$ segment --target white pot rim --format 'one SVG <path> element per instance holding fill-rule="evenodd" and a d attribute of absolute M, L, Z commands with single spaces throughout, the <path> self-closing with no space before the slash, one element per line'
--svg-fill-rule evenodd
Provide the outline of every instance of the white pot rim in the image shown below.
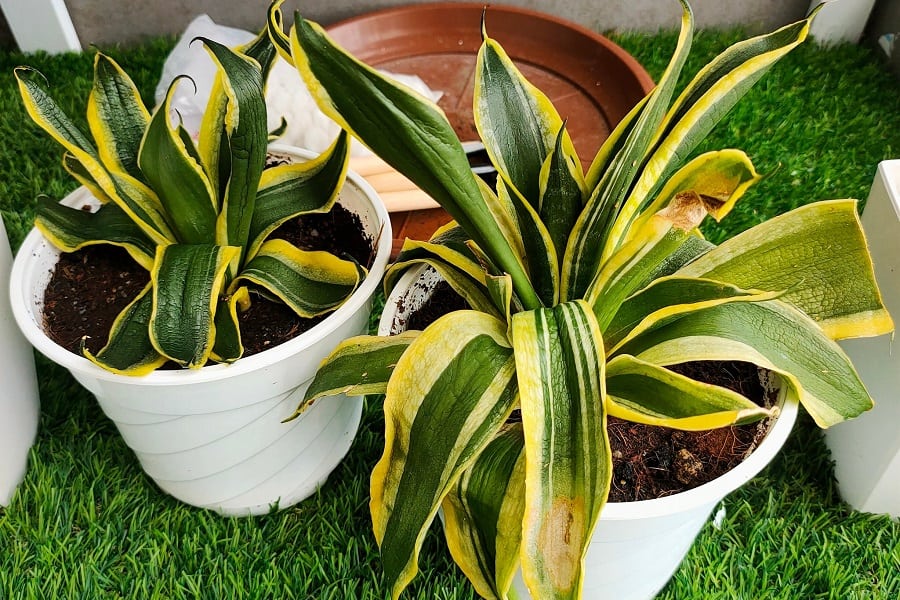
<path fill-rule="evenodd" d="M 665 515 L 689 510 L 698 506 L 716 503 L 751 479 L 770 463 L 786 441 L 798 416 L 799 406 L 797 399 L 788 393 L 786 385 L 781 385 L 777 402 L 780 406 L 780 413 L 764 438 L 753 452 L 735 468 L 709 482 L 692 489 L 661 498 L 629 502 L 610 502 L 604 505 L 601 515 L 604 520 L 627 520 Z M 388 297 L 379 325 L 378 335 L 390 335 L 394 315 L 386 309 L 396 305 L 399 300 L 426 269 L 427 264 L 411 268 L 402 275 Z"/>
<path fill-rule="evenodd" d="M 125 378 L 136 385 L 147 386 L 164 386 L 196 384 L 235 377 L 264 368 L 315 344 L 325 338 L 367 302 L 379 286 L 388 262 L 392 244 L 391 222 L 388 212 L 369 183 L 357 173 L 348 170 L 345 185 L 351 184 L 358 188 L 364 198 L 373 208 L 379 220 L 380 231 L 376 235 L 376 251 L 373 263 L 361 285 L 340 307 L 307 331 L 288 341 L 254 355 L 242 358 L 230 364 L 218 363 L 195 369 L 157 370 L 140 377 L 121 375 L 103 369 L 83 357 L 70 352 L 52 341 L 28 313 L 25 307 L 31 303 L 30 290 L 22 283 L 27 279 L 30 256 L 52 247 L 35 227 L 29 232 L 16 255 L 11 272 L 10 285 L 12 311 L 19 328 L 34 347 L 54 362 L 72 371 L 83 373 L 98 380 L 120 382 Z M 283 144 L 271 144 L 269 150 L 305 158 L 316 157 L 316 153 Z M 90 195 L 82 186 L 66 198 L 78 193 Z M 83 198 L 72 198 L 76 202 L 82 202 Z"/>

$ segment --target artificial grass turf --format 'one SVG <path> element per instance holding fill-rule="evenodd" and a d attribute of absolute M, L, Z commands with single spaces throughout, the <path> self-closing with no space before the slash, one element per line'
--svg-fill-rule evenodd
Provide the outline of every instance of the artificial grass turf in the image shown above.
<path fill-rule="evenodd" d="M 252 519 L 225 518 L 177 503 L 155 487 L 91 397 L 60 368 L 38 358 L 43 414 L 28 473 L 9 509 L 0 509 L 0 598 L 384 598 L 378 554 L 368 519 L 368 471 L 380 455 L 383 423 L 377 398 L 369 398 L 358 437 L 347 457 L 316 496 L 282 512 Z M 900 597 L 900 524 L 849 510 L 838 498 L 824 442 L 808 418 L 802 418 L 786 448 L 767 470 L 724 502 L 727 513 L 719 530 L 709 524 L 660 598 L 894 599 Z M 807 43 L 778 64 L 715 130 L 702 149 L 737 147 L 746 150 L 766 179 L 749 191 L 723 224 L 706 224 L 705 233 L 716 242 L 781 212 L 817 199 L 867 196 L 878 161 L 896 157 L 900 147 L 900 86 L 872 51 L 848 45 L 822 49 Z M 58 198 L 75 187 L 60 165 L 60 150 L 26 119 L 15 89 L 12 68 L 25 62 L 43 71 L 67 111 L 81 123 L 93 63 L 90 54 L 53 57 L 0 54 L 0 206 L 14 249 L 30 227 L 35 196 L 42 192 Z M 418 575 L 405 598 L 462 599 L 476 596 L 450 559 L 436 526 L 427 537 Z M 157 40 L 133 49 L 105 49 L 134 76 L 145 98 L 151 98 L 161 64 L 173 40 Z M 658 78 L 674 45 L 674 34 L 613 36 Z M 685 72 L 691 73 L 740 35 L 735 32 L 700 32 Z"/>

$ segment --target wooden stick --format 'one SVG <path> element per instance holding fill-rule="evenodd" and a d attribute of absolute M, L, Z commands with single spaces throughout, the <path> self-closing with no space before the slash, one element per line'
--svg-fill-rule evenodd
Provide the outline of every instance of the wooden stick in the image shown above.
<path fill-rule="evenodd" d="M 365 178 L 378 193 L 394 192 L 412 190 L 418 190 L 417 186 L 410 180 L 397 171 L 391 170 L 391 171 L 366 175 Z"/>
<path fill-rule="evenodd" d="M 419 189 L 379 193 L 379 195 L 389 212 L 396 212 L 434 208 L 440 206 L 432 198 Z"/>

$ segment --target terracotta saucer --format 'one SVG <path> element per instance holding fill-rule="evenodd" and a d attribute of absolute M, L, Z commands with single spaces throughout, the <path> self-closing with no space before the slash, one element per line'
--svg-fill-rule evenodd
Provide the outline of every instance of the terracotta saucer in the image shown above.
<path fill-rule="evenodd" d="M 492 4 L 487 8 L 486 27 L 490 37 L 498 40 L 527 78 L 550 97 L 567 124 L 575 146 L 586 169 L 601 144 L 615 125 L 655 85 L 648 74 L 630 54 L 604 36 L 555 16 L 519 8 Z M 359 16 L 335 24 L 328 28 L 330 35 L 357 57 L 373 66 L 395 72 L 419 75 L 431 89 L 444 92 L 439 103 L 462 141 L 478 140 L 472 116 L 475 58 L 481 43 L 481 20 L 484 3 L 431 3 L 388 9 Z M 441 208 L 391 214 L 395 254 L 405 238 L 427 239 L 449 217 Z"/>

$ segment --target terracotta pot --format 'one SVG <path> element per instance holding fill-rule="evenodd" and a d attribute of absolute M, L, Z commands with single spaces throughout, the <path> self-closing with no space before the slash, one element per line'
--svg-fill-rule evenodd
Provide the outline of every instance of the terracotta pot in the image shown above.
<path fill-rule="evenodd" d="M 714 509 L 726 496 L 759 473 L 781 449 L 792 429 L 798 413 L 798 402 L 786 396 L 786 389 L 776 380 L 762 382 L 765 386 L 778 389 L 778 401 L 781 411 L 768 433 L 751 455 L 734 469 L 712 481 L 693 489 L 660 499 L 620 503 L 609 502 L 603 509 L 585 557 L 585 577 L 582 597 L 587 599 L 646 600 L 654 597 L 665 585 L 677 569 Z M 395 334 L 405 329 L 404 325 L 409 315 L 428 300 L 440 277 L 431 267 L 422 266 L 409 269 L 401 278 L 387 299 L 379 325 L 379 335 Z M 517 573 L 509 598 L 530 598 L 521 576 Z"/>
<path fill-rule="evenodd" d="M 234 515 L 264 514 L 274 506 L 285 508 L 313 494 L 348 451 L 361 419 L 361 396 L 340 402 L 321 402 L 297 419 L 284 424 L 299 403 L 320 361 L 343 339 L 366 331 L 373 293 L 378 289 L 390 252 L 390 227 L 387 213 L 368 183 L 351 172 L 337 202 L 358 216 L 368 235 L 377 242 L 376 256 L 366 279 L 348 300 L 316 326 L 293 339 L 264 352 L 241 359 L 232 364 L 217 364 L 194 370 L 155 371 L 141 378 L 113 374 L 55 344 L 43 331 L 41 313 L 44 290 L 60 253 L 35 229 L 27 237 L 15 261 L 11 275 L 12 307 L 17 323 L 29 341 L 47 357 L 68 369 L 76 380 L 95 395 L 105 414 L 112 420 L 148 475 L 166 492 L 188 504 Z M 93 198 L 82 187 L 62 202 L 79 207 Z M 311 156 L 307 152 L 273 145 L 275 151 L 302 159 Z"/>
<path fill-rule="evenodd" d="M 654 85 L 644 68 L 627 52 L 604 36 L 573 23 L 548 14 L 516 7 L 491 4 L 486 13 L 487 29 L 492 38 L 497 39 L 530 81 L 547 94 L 567 123 L 574 144 L 586 168 L 613 128 Z M 472 113 L 475 59 L 481 40 L 481 21 L 484 3 L 420 3 L 419 4 L 373 12 L 337 23 L 328 28 L 329 34 L 358 58 L 380 69 L 418 75 L 433 90 L 444 92 L 439 103 L 462 141 L 478 140 Z M 437 227 L 450 219 L 442 209 L 391 213 L 396 253 L 405 238 L 428 239 Z"/>

